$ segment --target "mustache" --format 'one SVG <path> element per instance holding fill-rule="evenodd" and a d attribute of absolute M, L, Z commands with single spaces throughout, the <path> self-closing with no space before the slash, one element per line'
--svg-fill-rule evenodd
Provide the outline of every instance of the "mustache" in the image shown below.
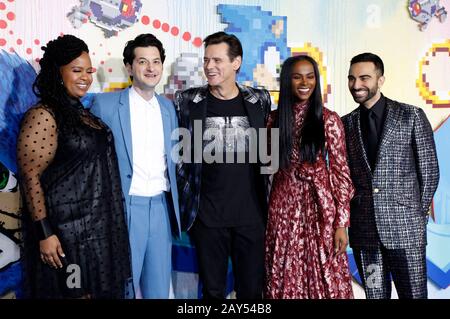
<path fill-rule="evenodd" d="M 368 91 L 368 89 L 352 89 L 351 92 L 354 93 L 360 92 L 363 91 Z"/>

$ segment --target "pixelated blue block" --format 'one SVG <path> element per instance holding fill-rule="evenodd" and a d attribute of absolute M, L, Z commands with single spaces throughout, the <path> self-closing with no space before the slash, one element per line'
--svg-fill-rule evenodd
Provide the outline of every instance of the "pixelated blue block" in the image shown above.
<path fill-rule="evenodd" d="M 261 29 L 262 23 L 260 19 L 254 19 L 253 22 L 253 29 Z"/>
<path fill-rule="evenodd" d="M 238 82 L 249 81 L 256 83 L 253 79 L 253 72 L 257 64 L 264 64 L 264 52 L 271 46 L 276 47 L 280 54 L 280 59 L 284 60 L 291 55 L 290 49 L 287 45 L 287 17 L 277 16 L 273 16 L 270 11 L 262 11 L 260 6 L 231 5 L 223 4 L 217 5 L 217 11 L 221 16 L 221 22 L 228 24 L 224 31 L 235 35 L 239 38 L 242 44 L 244 53 L 241 69 L 237 78 Z M 278 39 L 272 31 L 272 26 L 279 21 L 283 21 L 283 31 Z"/>
<path fill-rule="evenodd" d="M 16 151 L 16 141 L 19 130 L 20 122 L 25 112 L 38 101 L 32 89 L 33 83 L 36 77 L 36 73 L 32 66 L 24 59 L 15 53 L 10 53 L 0 50 L 0 70 L 2 75 L 0 78 L 0 126 L 0 162 L 12 172 L 17 174 Z"/>

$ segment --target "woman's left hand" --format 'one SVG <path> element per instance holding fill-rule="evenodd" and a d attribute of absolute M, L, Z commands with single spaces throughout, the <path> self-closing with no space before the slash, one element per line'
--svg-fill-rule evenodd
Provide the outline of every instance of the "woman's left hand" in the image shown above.
<path fill-rule="evenodd" d="M 348 238 L 347 234 L 346 229 L 345 227 L 339 227 L 341 228 L 337 228 L 335 234 L 334 238 L 335 252 L 336 256 L 340 255 L 346 252 L 346 249 L 348 245 Z"/>

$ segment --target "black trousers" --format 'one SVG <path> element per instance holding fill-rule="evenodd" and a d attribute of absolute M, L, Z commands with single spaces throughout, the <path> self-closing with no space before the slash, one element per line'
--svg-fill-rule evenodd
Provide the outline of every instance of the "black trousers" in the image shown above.
<path fill-rule="evenodd" d="M 427 279 L 425 246 L 412 248 L 400 249 L 386 249 L 380 244 L 379 248 L 365 249 L 359 249 L 353 248 L 354 256 L 365 291 L 367 299 L 391 299 L 391 277 L 394 282 L 398 295 L 399 299 L 427 299 Z"/>
<path fill-rule="evenodd" d="M 236 295 L 237 299 L 261 299 L 262 295 L 264 276 L 264 243 L 265 227 L 262 221 L 253 225 L 223 228 L 213 227 L 207 227 L 198 218 L 189 233 L 195 245 L 198 258 L 200 279 L 203 284 L 203 299 L 224 299 L 226 296 L 226 286 L 228 267 L 228 260 L 231 255 Z"/>

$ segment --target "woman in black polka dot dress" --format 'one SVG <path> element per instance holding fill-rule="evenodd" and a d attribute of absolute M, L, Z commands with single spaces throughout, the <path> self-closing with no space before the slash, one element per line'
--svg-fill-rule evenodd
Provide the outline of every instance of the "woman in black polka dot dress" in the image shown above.
<path fill-rule="evenodd" d="M 82 107 L 79 99 L 85 95 L 91 84 L 93 71 L 86 43 L 72 35 L 64 35 L 52 41 L 42 48 L 45 52 L 40 62 L 41 70 L 34 84 L 34 90 L 41 102 L 28 111 L 23 118 L 17 145 L 22 194 L 25 200 L 25 247 L 24 251 L 25 271 L 24 289 L 26 297 L 33 298 L 125 298 L 127 286 L 131 278 L 129 246 L 118 166 L 112 134 L 107 126 Z"/>

